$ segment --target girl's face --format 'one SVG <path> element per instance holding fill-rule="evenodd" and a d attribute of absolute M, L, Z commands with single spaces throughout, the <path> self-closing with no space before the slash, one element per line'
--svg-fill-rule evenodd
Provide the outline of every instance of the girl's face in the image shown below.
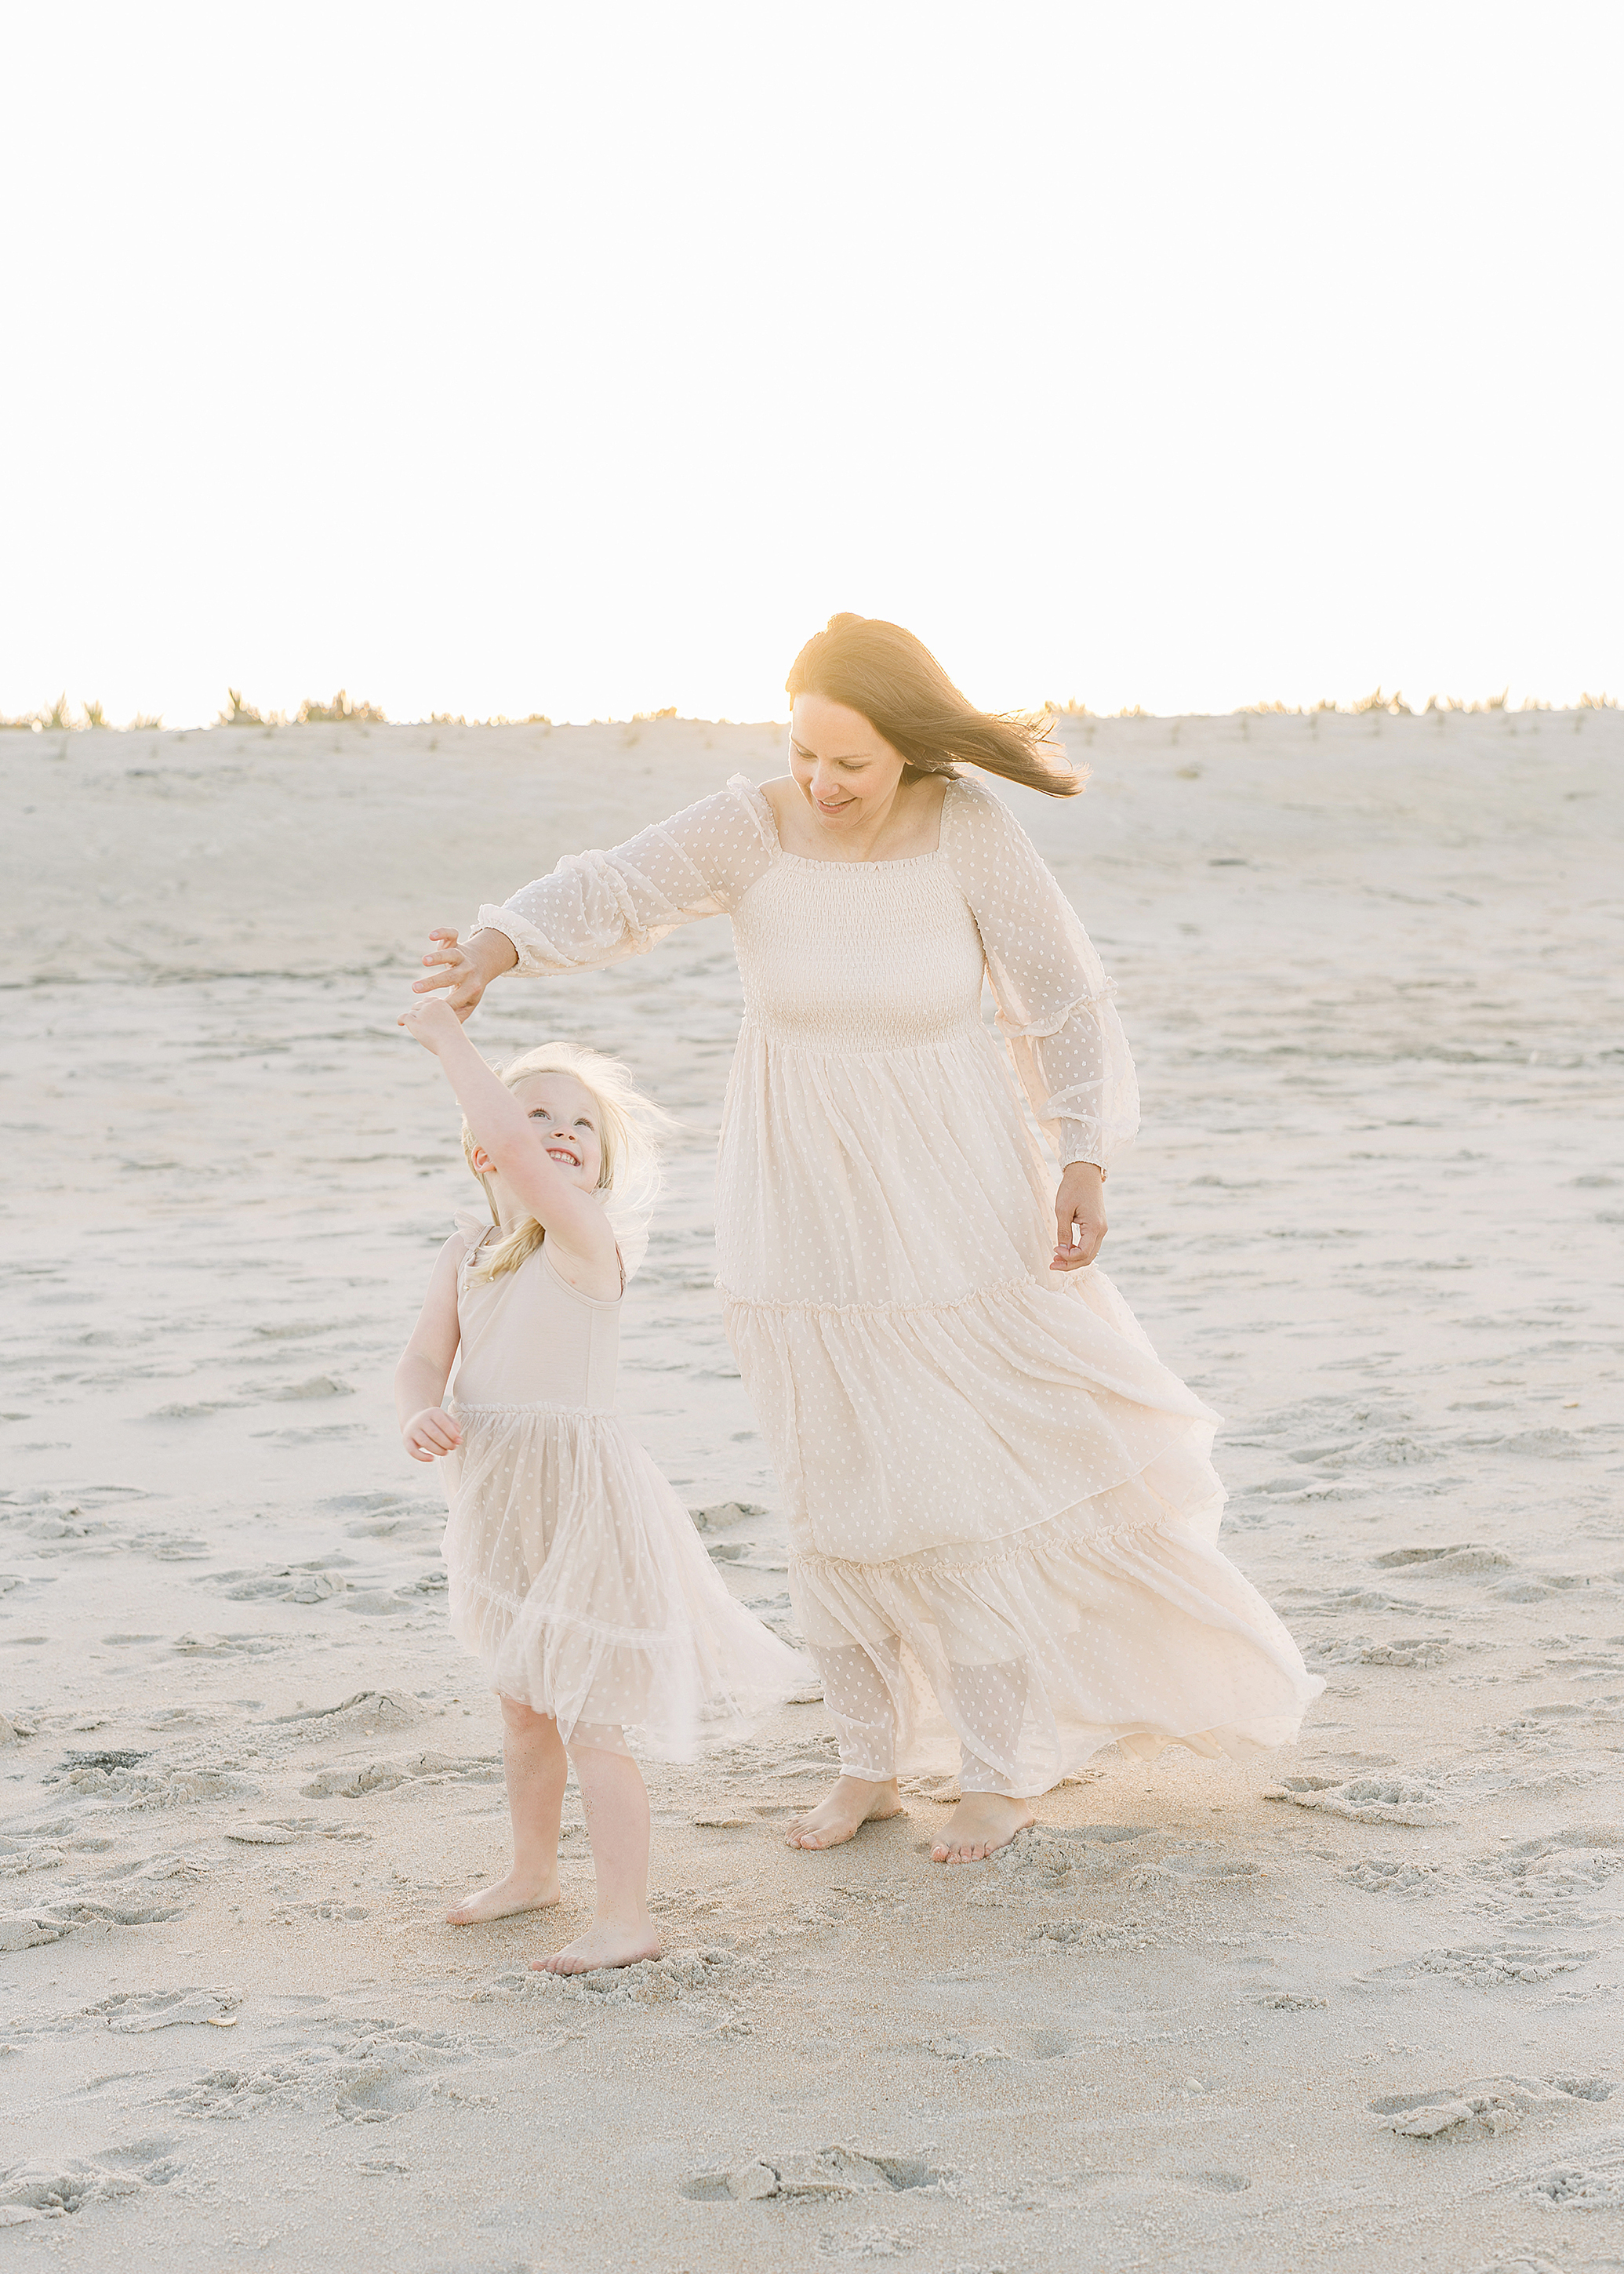
<path fill-rule="evenodd" d="M 896 793 L 906 762 L 861 714 L 819 695 L 803 694 L 795 698 L 792 714 L 790 761 L 792 773 L 819 825 L 834 834 L 853 833 L 883 814 Z"/>
<path fill-rule="evenodd" d="M 513 1094 L 526 1112 L 538 1145 L 572 1183 L 588 1191 L 598 1188 L 603 1163 L 602 1117 L 598 1103 L 580 1080 L 564 1072 L 549 1072 L 528 1076 L 513 1086 Z M 482 1150 L 476 1147 L 472 1162 L 477 1174 L 492 1177 L 503 1216 L 523 1212 Z"/>

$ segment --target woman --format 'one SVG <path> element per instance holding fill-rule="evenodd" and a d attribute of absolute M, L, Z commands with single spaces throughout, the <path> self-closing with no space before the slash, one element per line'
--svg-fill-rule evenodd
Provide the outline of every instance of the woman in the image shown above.
<path fill-rule="evenodd" d="M 718 1260 L 730 1341 L 775 1461 L 788 1522 L 792 1594 L 838 1736 L 842 1772 L 830 1794 L 789 1828 L 790 1845 L 823 1849 L 900 1808 L 896 1773 L 933 1696 L 959 1740 L 961 1797 L 933 1854 L 937 1862 L 980 1861 L 1034 1820 L 1028 1803 L 1111 1741 L 1147 1758 L 1171 1742 L 1236 1758 L 1291 1740 L 1319 1689 L 1280 1621 L 1215 1547 L 1224 1492 L 1209 1462 L 1214 1418 L 1165 1367 L 1094 1260 L 1105 1236 L 1104 1173 L 1138 1125 L 1133 1068 L 1099 960 L 1055 880 L 1003 802 L 956 769 L 965 762 L 1059 796 L 1082 787 L 1040 723 L 977 713 L 914 636 L 882 621 L 840 614 L 804 647 L 793 667 L 790 775 L 756 789 L 742 779 L 611 852 L 571 855 L 501 907 L 485 907 L 468 943 L 439 931 L 419 991 L 445 987 L 464 1017 L 500 974 L 559 975 L 644 951 L 678 925 L 719 912 L 732 915 L 747 1005 L 726 1107 L 718 1176 Z M 1049 1180 L 1004 1054 L 981 1020 L 984 975 L 1027 1099 L 1063 1165 L 1050 1241 Z"/>

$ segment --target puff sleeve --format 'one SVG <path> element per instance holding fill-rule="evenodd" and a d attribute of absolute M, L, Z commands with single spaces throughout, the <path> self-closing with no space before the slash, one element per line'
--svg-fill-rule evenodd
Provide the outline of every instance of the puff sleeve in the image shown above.
<path fill-rule="evenodd" d="M 521 975 L 540 975 L 590 968 L 647 952 L 671 931 L 707 916 L 729 912 L 771 864 L 778 847 L 758 800 L 741 777 L 727 787 L 612 849 L 566 855 L 549 874 L 524 886 L 502 906 L 480 907 L 477 928 L 500 930 L 515 946 Z"/>
<path fill-rule="evenodd" d="M 1039 1125 L 1064 1164 L 1085 1160 L 1104 1168 L 1132 1142 L 1139 1124 L 1139 1100 L 1132 1061 L 1101 960 L 1070 902 L 1015 817 L 992 792 L 962 777 L 951 787 L 943 816 L 943 846 L 978 925 L 998 1012 L 997 1023 Z"/>

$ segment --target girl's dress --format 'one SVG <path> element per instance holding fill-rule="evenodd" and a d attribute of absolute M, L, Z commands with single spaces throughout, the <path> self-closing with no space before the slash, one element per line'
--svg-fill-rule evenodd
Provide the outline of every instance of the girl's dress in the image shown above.
<path fill-rule="evenodd" d="M 1052 1180 L 1028 1127 L 1010 1062 L 1062 1158 L 1105 1163 L 1138 1126 L 1132 1066 L 1098 958 L 1060 888 L 1005 804 L 973 779 L 949 783 L 936 852 L 898 862 L 842 863 L 785 854 L 766 799 L 743 779 L 611 852 L 575 855 L 478 920 L 508 934 L 527 974 L 559 974 L 644 951 L 678 924 L 724 911 L 733 919 L 746 1008 L 727 1095 L 718 1171 L 718 1259 L 729 1337 L 782 1483 L 793 1600 L 853 1774 L 889 1777 L 934 1695 L 959 1737 L 965 1788 L 1036 1794 L 1110 1742 L 1147 1757 L 1170 1743 L 1237 1757 L 1289 1741 L 1320 1689 L 1280 1620 L 1216 1546 L 1224 1492 L 1209 1460 L 1215 1418 L 1164 1365 L 1103 1271 L 1051 1274 Z M 990 978 L 1007 1051 L 982 1022 L 983 978 Z"/>
<path fill-rule="evenodd" d="M 494 1689 L 554 1718 L 565 1740 L 673 1759 L 690 1758 L 700 1743 L 742 1736 L 762 1712 L 805 1690 L 809 1673 L 802 1660 L 731 1598 L 683 1505 L 614 1412 L 620 1300 L 589 1298 L 558 1273 L 544 1244 L 515 1269 L 492 1280 L 473 1276 L 473 1259 L 492 1229 L 488 1219 L 461 1213 L 455 1222 L 468 1246 L 459 1265 L 457 1299 L 461 1347 L 451 1407 L 462 1442 L 443 1463 L 450 1513 L 444 1542 L 453 1633 L 483 1660 Z"/>

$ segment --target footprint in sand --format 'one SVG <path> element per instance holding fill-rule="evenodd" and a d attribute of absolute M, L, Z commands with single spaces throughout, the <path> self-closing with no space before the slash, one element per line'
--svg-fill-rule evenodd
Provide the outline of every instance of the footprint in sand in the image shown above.
<path fill-rule="evenodd" d="M 135 2195 L 149 2187 L 163 2187 L 183 2173 L 186 2166 L 174 2159 L 171 2151 L 181 2143 L 175 2140 L 147 2141 L 125 2148 L 103 2150 L 96 2161 L 75 2158 L 61 2164 L 16 2165 L 0 2172 L 0 2226 L 17 2226 L 77 2213 L 87 2204 Z"/>
<path fill-rule="evenodd" d="M 1512 1901 L 1572 1898 L 1594 1891 L 1624 1868 L 1624 1824 L 1602 1822 L 1565 1827 L 1508 1847 L 1502 1856 L 1476 1867 L 1477 1876 L 1499 1887 Z"/>
<path fill-rule="evenodd" d="M 350 2122 L 381 2123 L 411 2112 L 433 2095 L 446 2070 L 466 2063 L 478 2048 L 460 2037 L 406 2024 L 382 2021 L 342 2029 L 328 2039 L 310 2043 L 310 2024 L 299 2024 L 299 2043 L 285 2058 L 250 2067 L 215 2067 L 164 2093 L 164 2101 L 194 2117 L 231 2120 L 278 2106 L 301 2106 L 327 2112 Z"/>
<path fill-rule="evenodd" d="M 410 1781 L 482 1783 L 500 1780 L 501 1766 L 486 1757 L 450 1757 L 426 1751 L 387 1759 L 335 1766 L 320 1771 L 312 1781 L 300 1787 L 301 1796 L 309 1798 L 344 1797 L 353 1799 L 375 1792 L 387 1791 Z"/>
<path fill-rule="evenodd" d="M 1371 1644 L 1359 1648 L 1357 1663 L 1372 1667 L 1386 1667 L 1399 1669 L 1431 1669 L 1443 1664 L 1449 1657 L 1453 1637 L 1442 1636 Z"/>
<path fill-rule="evenodd" d="M 324 1743 L 372 1736 L 408 1727 L 425 1719 L 425 1707 L 404 1692 L 395 1690 L 365 1690 L 352 1693 L 334 1706 L 300 1710 L 274 1717 L 271 1727 L 285 1728 L 302 1739 Z"/>
<path fill-rule="evenodd" d="M 1366 1776 L 1335 1781 L 1319 1777 L 1293 1777 L 1261 1791 L 1265 1800 L 1282 1800 L 1357 1822 L 1424 1826 L 1444 1826 L 1451 1823 L 1440 1790 L 1434 1783 L 1419 1778 Z"/>
<path fill-rule="evenodd" d="M 537 1982 L 573 2000 L 618 2007 L 664 2005 L 731 1987 L 756 1971 L 752 1962 L 742 1954 L 718 1946 L 671 1953 L 657 1960 L 643 1961 L 631 1966 L 566 1976 L 538 1973 Z"/>
<path fill-rule="evenodd" d="M 1595 1957 L 1596 1952 L 1560 1949 L 1547 1945 L 1532 1946 L 1504 1939 L 1429 1950 L 1356 1977 L 1368 1984 L 1429 1977 L 1446 1977 L 1482 1989 L 1540 1984 L 1575 1971 Z"/>
<path fill-rule="evenodd" d="M 1363 1857 L 1342 1869 L 1340 1879 L 1366 1893 L 1419 1898 L 1454 1890 L 1459 1876 L 1457 1866 L 1394 1857 Z"/>
<path fill-rule="evenodd" d="M 981 2062 L 1006 2061 L 1013 2058 L 1004 2046 L 996 2043 L 978 2044 L 959 2035 L 943 2034 L 921 2040 L 920 2050 L 936 2059 L 956 2062 Z"/>
<path fill-rule="evenodd" d="M 730 2167 L 695 2173 L 680 2190 L 689 2200 L 748 2202 L 822 2198 L 836 2200 L 937 2187 L 946 2176 L 921 2158 L 835 2146 L 752 2157 Z"/>
<path fill-rule="evenodd" d="M 256 1797 L 259 1788 L 252 1780 L 231 1770 L 182 1766 L 148 1769 L 139 1765 L 102 1767 L 93 1761 L 71 1768 L 62 1781 L 85 1795 L 120 1799 L 129 1809 L 140 1811 L 184 1805 L 199 1801 Z M 150 1757 L 136 1756 L 138 1764 Z"/>
<path fill-rule="evenodd" d="M 262 1567 L 259 1571 L 230 1570 L 209 1575 L 209 1584 L 221 1588 L 230 1600 L 280 1600 L 308 1606 L 350 1592 L 350 1582 L 338 1575 L 343 1568 L 353 1568 L 354 1559 L 335 1554 L 296 1565 Z"/>
<path fill-rule="evenodd" d="M 67 1850 L 63 1847 L 49 1841 L 6 1839 L 0 1841 L 0 1879 L 16 1879 L 37 1871 L 61 1869 L 67 1859 Z"/>
<path fill-rule="evenodd" d="M 71 1931 L 71 1923 L 38 1911 L 15 1910 L 0 1914 L 0 1953 L 12 1954 L 60 1941 Z"/>
<path fill-rule="evenodd" d="M 1521 2192 L 1526 2201 L 1588 2210 L 1624 2209 L 1624 2174 L 1615 2168 L 1596 2171 L 1579 2165 L 1560 2165 L 1538 2174 Z M 1553 2274 L 1566 2274 L 1566 2270 L 1553 2268 Z"/>
<path fill-rule="evenodd" d="M 192 1657 L 222 1659 L 266 1656 L 291 1647 L 294 1638 L 237 1631 L 199 1636 L 185 1632 L 177 1637 L 172 1646 L 176 1653 Z"/>
<path fill-rule="evenodd" d="M 207 1990 L 193 1988 L 167 1992 L 119 1993 L 86 2010 L 90 2014 L 104 2014 L 109 2030 L 124 2035 L 145 2034 L 177 2026 L 195 2025 L 228 2029 L 235 2026 L 242 1993 L 234 1990 Z"/>
<path fill-rule="evenodd" d="M 1478 1543 L 1466 1542 L 1443 1547 L 1407 1547 L 1387 1551 L 1372 1558 L 1376 1568 L 1391 1570 L 1404 1569 L 1414 1577 L 1472 1576 L 1510 1570 L 1514 1559 L 1503 1551 Z"/>
<path fill-rule="evenodd" d="M 1496 2135 L 1520 2129 L 1529 2117 L 1553 2111 L 1573 2112 L 1575 2103 L 1597 2103 L 1611 2097 L 1613 2085 L 1598 2078 L 1568 2076 L 1547 2080 L 1514 2075 L 1499 2075 L 1426 2091 L 1383 2096 L 1367 2104 L 1383 2120 L 1381 2127 L 1402 2137 L 1427 2140 Z"/>

